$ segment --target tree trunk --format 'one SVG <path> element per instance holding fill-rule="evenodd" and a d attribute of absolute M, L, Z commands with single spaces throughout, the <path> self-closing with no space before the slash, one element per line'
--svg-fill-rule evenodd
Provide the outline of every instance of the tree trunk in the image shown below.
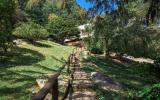
<path fill-rule="evenodd" d="M 118 60 L 123 61 L 123 56 L 122 58 L 123 54 L 124 53 L 117 53 L 116 55 Z"/>
<path fill-rule="evenodd" d="M 108 40 L 109 39 L 105 38 L 105 58 L 107 59 L 109 56 L 109 49 Z"/>
<path fill-rule="evenodd" d="M 109 51 L 107 50 L 105 50 L 105 58 L 107 59 L 109 56 Z"/>
<path fill-rule="evenodd" d="M 7 46 L 4 45 L 3 48 L 3 49 L 6 54 L 7 50 Z"/>

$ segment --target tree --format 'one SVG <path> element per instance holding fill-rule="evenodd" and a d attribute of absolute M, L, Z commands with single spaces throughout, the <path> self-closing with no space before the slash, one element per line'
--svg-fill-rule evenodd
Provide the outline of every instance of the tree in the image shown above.
<path fill-rule="evenodd" d="M 25 11 L 28 15 L 28 18 L 32 20 L 37 23 L 42 25 L 43 24 L 47 21 L 43 11 L 43 7 L 45 2 L 45 0 L 37 0 L 39 1 L 33 0 L 29 0 L 27 3 Z M 31 6 L 33 2 L 34 6 Z"/>
<path fill-rule="evenodd" d="M 8 47 L 11 43 L 12 41 L 12 37 L 11 33 L 13 28 L 13 23 L 14 25 L 13 21 L 13 17 L 15 10 L 15 1 L 13 0 L 0 0 L 0 14 L 1 12 L 0 19 L 0 47 L 4 49 L 3 50 L 6 52 Z"/>
<path fill-rule="evenodd" d="M 111 11 L 116 10 L 116 12 L 119 17 L 119 15 L 121 16 L 130 14 L 128 12 L 128 7 L 126 6 L 130 5 L 131 7 L 130 3 L 136 3 L 138 5 L 139 3 L 142 4 L 141 7 L 142 5 L 147 3 L 149 5 L 145 6 L 143 6 L 147 9 L 147 13 L 145 14 L 146 16 L 147 23 L 149 23 L 149 20 L 155 21 L 153 20 L 160 16 L 160 1 L 158 0 L 87 0 L 87 2 L 91 2 L 93 5 L 94 6 L 90 9 L 93 14 L 98 13 L 103 13 L 103 14 L 105 13 L 106 14 L 110 12 Z M 137 10 L 139 10 L 138 8 Z"/>
<path fill-rule="evenodd" d="M 113 20 L 110 15 L 108 15 L 104 17 L 98 16 L 96 17 L 94 25 L 94 30 L 95 28 L 94 35 L 94 39 L 98 38 L 101 42 L 102 40 L 102 44 L 100 44 L 105 46 L 103 47 L 105 51 L 106 57 L 108 56 L 110 49 L 111 51 L 112 42 L 114 41 L 112 41 L 115 34 L 115 32 L 114 32 L 116 28 L 116 21 Z"/>
<path fill-rule="evenodd" d="M 77 28 L 77 24 L 76 20 L 70 19 L 68 18 L 54 17 L 52 21 L 51 18 L 48 23 L 47 27 L 50 33 L 50 36 L 54 38 L 55 40 L 61 43 L 63 43 L 63 42 L 66 38 L 70 38 L 77 37 L 79 36 L 79 32 Z"/>
<path fill-rule="evenodd" d="M 26 7 L 27 7 L 27 11 L 30 16 L 30 18 L 35 19 L 33 20 L 40 18 L 38 19 L 43 18 L 43 20 L 39 20 L 42 21 L 46 22 L 47 20 L 48 15 L 51 13 L 53 13 L 64 18 L 70 18 L 75 19 L 82 23 L 83 22 L 85 22 L 85 20 L 87 17 L 87 11 L 83 10 L 76 2 L 75 0 L 29 0 Z"/>

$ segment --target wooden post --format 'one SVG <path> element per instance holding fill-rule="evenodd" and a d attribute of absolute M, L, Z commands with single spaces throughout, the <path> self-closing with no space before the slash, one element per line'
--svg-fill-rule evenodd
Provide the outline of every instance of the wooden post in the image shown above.
<path fill-rule="evenodd" d="M 56 78 L 55 81 L 55 83 L 52 88 L 52 100 L 58 100 L 58 93 L 59 95 L 58 86 L 58 78 Z"/>

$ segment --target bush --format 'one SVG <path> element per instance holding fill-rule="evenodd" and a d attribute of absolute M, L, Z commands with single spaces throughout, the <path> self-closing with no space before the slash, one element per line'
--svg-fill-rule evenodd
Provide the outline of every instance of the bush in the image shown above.
<path fill-rule="evenodd" d="M 19 27 L 16 27 L 13 33 L 13 35 L 17 36 L 15 37 L 26 39 L 31 41 L 35 41 L 41 39 L 46 39 L 44 38 L 48 37 L 48 33 L 46 29 L 43 27 L 35 23 L 31 22 L 25 22 L 27 23 L 21 22 L 23 23 L 19 23 L 18 26 Z"/>
<path fill-rule="evenodd" d="M 103 54 L 104 53 L 103 46 L 100 40 L 97 40 L 93 38 L 94 39 L 89 38 L 85 38 L 84 40 L 85 44 L 90 51 L 91 53 L 96 54 Z"/>
<path fill-rule="evenodd" d="M 63 42 L 67 37 L 67 39 L 70 38 L 75 38 L 79 37 L 79 32 L 76 26 L 77 22 L 76 21 L 71 19 L 58 17 L 59 18 L 55 17 L 57 18 L 53 17 L 55 18 L 52 20 L 50 18 L 47 26 L 47 28 L 50 33 L 50 37 L 51 37 L 58 42 L 62 42 L 63 44 Z"/>

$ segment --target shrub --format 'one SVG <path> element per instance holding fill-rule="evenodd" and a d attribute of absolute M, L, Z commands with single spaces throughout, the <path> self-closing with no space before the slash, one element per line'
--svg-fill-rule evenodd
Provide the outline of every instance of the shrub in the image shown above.
<path fill-rule="evenodd" d="M 90 51 L 91 53 L 96 54 L 103 54 L 104 53 L 103 46 L 100 40 L 98 40 L 94 38 L 93 39 L 91 38 L 85 38 L 84 40 L 85 44 Z"/>
<path fill-rule="evenodd" d="M 57 17 L 53 20 L 49 20 L 47 27 L 47 28 L 50 33 L 50 37 L 51 37 L 58 42 L 62 42 L 67 38 L 75 38 L 79 37 L 79 32 L 76 26 L 76 24 L 77 24 L 75 20 L 71 19 L 58 17 L 57 19 Z"/>
<path fill-rule="evenodd" d="M 45 39 L 48 35 L 48 33 L 46 29 L 38 24 L 31 22 L 25 22 L 27 23 L 21 22 L 23 23 L 20 23 L 19 22 L 18 27 L 16 27 L 13 33 L 13 35 L 14 35 L 19 38 L 23 38 L 31 41 L 35 41 L 41 39 Z"/>

